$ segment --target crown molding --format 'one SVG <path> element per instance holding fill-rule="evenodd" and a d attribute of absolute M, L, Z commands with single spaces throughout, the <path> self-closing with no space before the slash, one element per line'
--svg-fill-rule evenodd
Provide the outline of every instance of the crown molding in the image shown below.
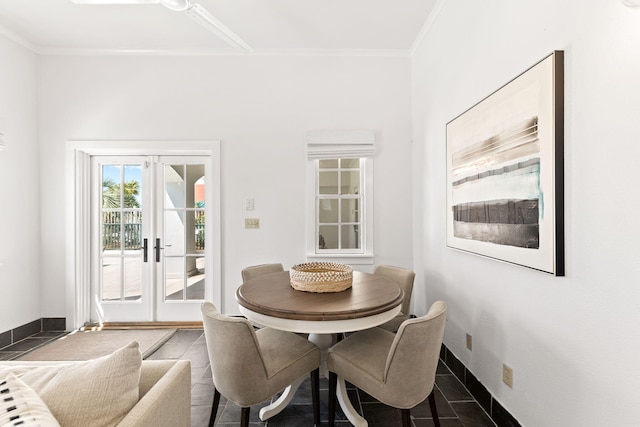
<path fill-rule="evenodd" d="M 438 0 L 426 20 L 417 36 L 409 50 L 412 57 L 422 41 L 426 36 L 431 29 L 438 17 L 447 0 Z"/>
<path fill-rule="evenodd" d="M 40 51 L 37 46 L 20 36 L 11 30 L 0 24 L 0 35 L 17 44 L 36 54 L 40 54 Z"/>
<path fill-rule="evenodd" d="M 195 48 L 183 49 L 86 49 L 64 48 L 49 48 L 35 47 L 30 50 L 44 56 L 252 56 L 275 57 L 348 57 L 411 57 L 410 49 L 255 49 L 251 51 L 240 51 L 232 48 L 202 49 Z"/>

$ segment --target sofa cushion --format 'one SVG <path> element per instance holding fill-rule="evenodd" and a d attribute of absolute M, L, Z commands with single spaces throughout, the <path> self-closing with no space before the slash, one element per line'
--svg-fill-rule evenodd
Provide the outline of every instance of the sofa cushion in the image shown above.
<path fill-rule="evenodd" d="M 0 380 L 0 427 L 12 427 L 16 426 L 25 427 L 60 427 L 60 425 L 56 420 L 40 397 L 27 385 L 12 373 L 5 378 Z"/>
<path fill-rule="evenodd" d="M 87 361 L 64 363 L 33 365 L 20 365 L 1 368 L 0 372 L 8 370 L 13 371 L 41 397 L 60 424 L 66 427 L 113 427 L 131 410 L 138 400 L 141 363 L 142 359 L 138 344 L 135 341 L 107 356 Z"/>

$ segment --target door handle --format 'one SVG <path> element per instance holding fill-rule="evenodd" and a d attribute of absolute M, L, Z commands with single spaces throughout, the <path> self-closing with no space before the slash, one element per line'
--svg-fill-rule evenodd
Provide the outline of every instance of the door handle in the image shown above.
<path fill-rule="evenodd" d="M 160 245 L 160 238 L 156 238 L 156 244 L 155 248 L 156 252 L 156 262 L 160 262 L 160 250 L 165 248 L 161 248 Z"/>
<path fill-rule="evenodd" d="M 148 240 L 149 239 L 145 238 L 143 240 L 143 262 L 148 262 Z"/>

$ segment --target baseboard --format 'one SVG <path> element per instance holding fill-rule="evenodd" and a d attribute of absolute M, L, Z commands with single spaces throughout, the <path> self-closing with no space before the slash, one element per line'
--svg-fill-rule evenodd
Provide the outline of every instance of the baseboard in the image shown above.
<path fill-rule="evenodd" d="M 110 329 L 203 329 L 203 325 L 202 321 L 197 321 L 193 322 L 106 322 L 102 324 L 85 324 L 84 329 L 92 329 L 97 328 L 105 330 Z"/>
<path fill-rule="evenodd" d="M 486 411 L 498 427 L 521 427 L 521 425 L 491 394 L 481 383 L 447 347 L 443 344 L 441 350 L 441 358 L 454 375 L 461 381 L 477 401 Z"/>
<path fill-rule="evenodd" d="M 66 328 L 66 318 L 42 318 L 1 333 L 0 334 L 0 348 L 6 347 L 37 333 L 49 331 L 64 331 Z"/>

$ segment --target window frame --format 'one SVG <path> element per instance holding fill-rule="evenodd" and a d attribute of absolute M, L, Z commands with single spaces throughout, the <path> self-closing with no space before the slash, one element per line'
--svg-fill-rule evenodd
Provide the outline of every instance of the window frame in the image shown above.
<path fill-rule="evenodd" d="M 307 206 L 308 210 L 307 241 L 307 262 L 321 261 L 340 262 L 339 263 L 373 265 L 374 254 L 373 247 L 373 161 L 371 157 L 354 155 L 352 156 L 329 156 L 321 159 L 317 158 L 307 159 Z M 360 166 L 361 186 L 359 195 L 362 201 L 362 213 L 360 217 L 361 229 L 361 249 L 318 249 L 319 227 L 319 202 L 321 198 L 318 191 L 319 181 L 319 160 L 330 160 L 343 158 L 355 158 L 360 159 Z M 341 200 L 339 194 L 329 196 Z M 346 198 L 353 198 L 348 196 Z"/>

